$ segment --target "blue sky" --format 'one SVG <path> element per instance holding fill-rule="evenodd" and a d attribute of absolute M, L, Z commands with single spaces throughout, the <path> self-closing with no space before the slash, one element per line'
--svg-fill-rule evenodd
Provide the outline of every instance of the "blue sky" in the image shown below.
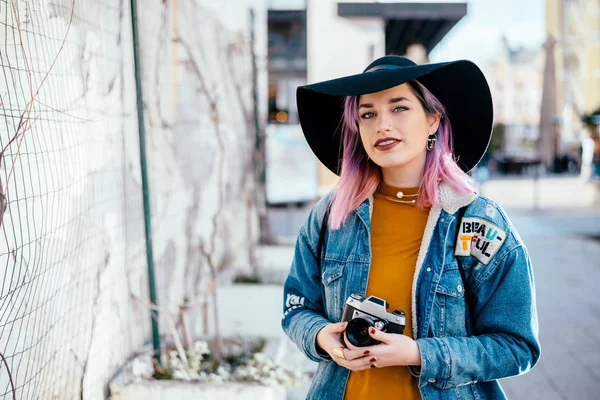
<path fill-rule="evenodd" d="M 489 59 L 498 48 L 501 36 L 505 34 L 511 46 L 540 47 L 545 39 L 545 0 L 468 0 L 467 5 L 467 14 L 449 33 L 438 45 L 430 55 L 430 62 L 438 62 L 464 58 L 479 62 Z"/>

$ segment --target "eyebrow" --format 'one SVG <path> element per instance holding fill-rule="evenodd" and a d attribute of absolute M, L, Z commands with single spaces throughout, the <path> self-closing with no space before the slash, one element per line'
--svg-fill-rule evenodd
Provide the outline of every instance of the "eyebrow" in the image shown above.
<path fill-rule="evenodd" d="M 389 100 L 389 104 L 392 104 L 397 103 L 403 101 L 410 101 L 408 98 L 404 97 L 396 97 L 398 98 L 393 98 Z M 371 103 L 360 104 L 359 108 L 373 108 L 373 104 Z"/>

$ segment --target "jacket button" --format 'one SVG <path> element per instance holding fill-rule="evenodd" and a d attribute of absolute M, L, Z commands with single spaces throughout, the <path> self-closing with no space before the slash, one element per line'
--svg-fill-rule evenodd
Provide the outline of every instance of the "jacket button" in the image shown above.
<path fill-rule="evenodd" d="M 430 378 L 429 377 L 428 382 L 433 383 L 437 382 L 436 381 L 436 379 L 434 378 Z"/>
<path fill-rule="evenodd" d="M 459 284 L 457 287 L 458 292 L 460 293 L 462 290 L 462 285 Z"/>
<path fill-rule="evenodd" d="M 431 268 L 428 267 L 427 270 L 427 272 L 431 272 Z"/>

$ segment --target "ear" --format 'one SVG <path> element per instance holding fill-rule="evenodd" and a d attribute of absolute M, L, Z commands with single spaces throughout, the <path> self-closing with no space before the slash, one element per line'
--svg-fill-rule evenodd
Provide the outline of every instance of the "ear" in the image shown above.
<path fill-rule="evenodd" d="M 427 120 L 429 125 L 428 132 L 430 132 L 434 133 L 438 130 L 441 119 L 441 114 L 437 113 L 433 113 L 435 114 L 428 114 L 427 116 Z"/>

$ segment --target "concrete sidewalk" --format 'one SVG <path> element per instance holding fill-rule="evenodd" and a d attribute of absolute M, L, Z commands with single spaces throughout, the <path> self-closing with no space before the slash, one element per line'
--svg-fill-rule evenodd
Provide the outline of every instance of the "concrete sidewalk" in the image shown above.
<path fill-rule="evenodd" d="M 509 398 L 526 400 L 543 399 L 596 399 L 600 397 L 600 298 L 597 285 L 600 280 L 600 211 L 580 211 L 574 212 L 565 212 L 526 214 L 514 212 L 509 214 L 524 240 L 531 255 L 536 282 L 537 302 L 540 324 L 540 339 L 542 346 L 542 357 L 536 368 L 524 376 L 503 380 L 502 384 Z"/>

